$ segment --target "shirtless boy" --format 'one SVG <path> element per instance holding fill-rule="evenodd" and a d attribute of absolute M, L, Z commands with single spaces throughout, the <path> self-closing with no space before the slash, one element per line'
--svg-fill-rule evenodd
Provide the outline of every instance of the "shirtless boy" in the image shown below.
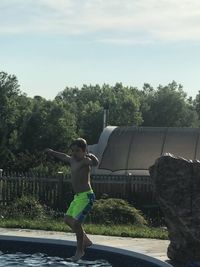
<path fill-rule="evenodd" d="M 95 199 L 95 195 L 92 189 L 90 182 L 90 172 L 91 166 L 98 166 L 98 160 L 96 156 L 90 153 L 89 155 L 87 152 L 87 141 L 81 138 L 78 138 L 72 142 L 70 147 L 72 151 L 72 155 L 70 156 L 64 153 L 59 152 L 51 149 L 46 149 L 47 153 L 65 162 L 70 164 L 71 168 L 71 180 L 72 186 L 74 193 L 74 198 L 69 207 L 66 213 L 64 218 L 64 222 L 69 225 L 76 235 L 77 241 L 77 247 L 75 255 L 71 259 L 74 261 L 78 261 L 84 254 L 85 248 L 92 245 L 91 240 L 87 236 L 83 229 L 82 224 L 87 215 L 92 208 Z"/>

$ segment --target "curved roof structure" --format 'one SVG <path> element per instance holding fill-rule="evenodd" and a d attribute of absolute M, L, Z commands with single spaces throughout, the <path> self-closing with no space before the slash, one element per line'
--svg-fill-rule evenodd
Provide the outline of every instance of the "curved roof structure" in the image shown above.
<path fill-rule="evenodd" d="M 97 173 L 107 170 L 108 172 L 133 173 L 136 171 L 148 171 L 148 168 L 153 164 L 156 159 L 165 153 L 169 153 L 185 158 L 194 160 L 195 159 L 200 159 L 200 144 L 199 140 L 200 130 L 199 128 L 178 128 L 156 127 L 136 127 L 106 127 L 101 135 L 99 144 L 96 145 L 96 153 L 100 160 L 99 167 Z"/>

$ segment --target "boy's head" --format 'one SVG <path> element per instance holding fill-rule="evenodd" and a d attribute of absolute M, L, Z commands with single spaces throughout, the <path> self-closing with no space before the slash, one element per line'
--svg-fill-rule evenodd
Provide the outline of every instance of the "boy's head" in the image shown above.
<path fill-rule="evenodd" d="M 87 143 L 85 139 L 81 138 L 77 138 L 76 140 L 72 141 L 71 146 L 70 144 L 71 151 L 72 149 L 72 154 L 75 159 L 80 160 L 84 157 L 87 151 Z"/>

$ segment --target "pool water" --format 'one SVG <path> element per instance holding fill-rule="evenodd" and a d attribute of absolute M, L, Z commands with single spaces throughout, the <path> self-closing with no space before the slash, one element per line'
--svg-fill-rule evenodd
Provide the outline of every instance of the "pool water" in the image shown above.
<path fill-rule="evenodd" d="M 84 260 L 80 260 L 76 263 L 66 259 L 60 257 L 50 256 L 46 254 L 41 253 L 27 254 L 19 252 L 13 253 L 5 253 L 0 251 L 0 267 L 53 267 L 62 267 L 66 266 L 73 267 L 77 266 L 88 267 L 112 267 L 112 266 L 108 261 L 102 260 L 88 261 Z"/>

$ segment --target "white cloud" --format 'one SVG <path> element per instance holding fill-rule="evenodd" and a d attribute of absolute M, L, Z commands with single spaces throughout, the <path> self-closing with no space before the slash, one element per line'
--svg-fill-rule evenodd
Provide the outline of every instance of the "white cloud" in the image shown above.
<path fill-rule="evenodd" d="M 47 34 L 63 34 L 68 35 L 72 34 L 79 35 L 90 35 L 91 39 L 107 43 L 112 43 L 127 44 L 160 42 L 200 41 L 200 0 L 97 0 L 5 0 L 1 0 L 0 5 L 0 34 L 38 33 Z M 142 38 L 139 34 L 142 33 Z"/>

